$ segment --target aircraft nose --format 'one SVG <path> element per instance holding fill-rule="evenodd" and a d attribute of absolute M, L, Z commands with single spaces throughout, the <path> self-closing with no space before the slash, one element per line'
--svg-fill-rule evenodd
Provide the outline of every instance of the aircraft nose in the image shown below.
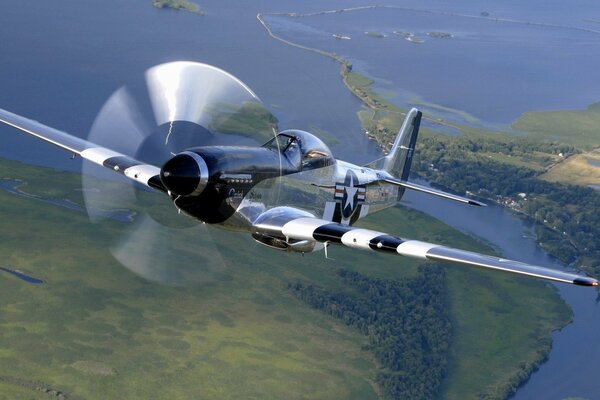
<path fill-rule="evenodd" d="M 191 151 L 186 151 L 176 155 L 165 163 L 160 172 L 160 179 L 163 184 L 171 193 L 181 196 L 196 196 L 202 193 L 208 181 L 209 175 L 207 164 L 201 156 Z"/>

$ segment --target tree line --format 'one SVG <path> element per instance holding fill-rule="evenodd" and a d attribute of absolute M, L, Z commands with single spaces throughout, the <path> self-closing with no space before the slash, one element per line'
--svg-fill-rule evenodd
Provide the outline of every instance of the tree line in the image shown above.
<path fill-rule="evenodd" d="M 416 276 L 400 280 L 387 280 L 374 278 L 346 269 L 339 269 L 338 275 L 349 290 L 341 292 L 335 292 L 310 284 L 299 282 L 288 284 L 288 289 L 299 299 L 360 331 L 368 340 L 367 349 L 374 354 L 379 364 L 379 369 L 376 378 L 377 383 L 387 398 L 424 400 L 435 398 L 446 371 L 451 335 L 451 326 L 447 309 L 448 295 L 444 269 L 431 265 L 420 266 Z"/>

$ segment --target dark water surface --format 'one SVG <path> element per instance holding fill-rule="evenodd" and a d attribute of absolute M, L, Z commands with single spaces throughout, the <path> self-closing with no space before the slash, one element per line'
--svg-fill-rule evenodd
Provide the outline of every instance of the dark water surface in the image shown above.
<path fill-rule="evenodd" d="M 202 4 L 207 17 L 153 8 L 150 0 L 65 0 L 57 3 L 40 0 L 0 1 L 0 107 L 85 138 L 103 102 L 122 85 L 140 79 L 146 69 L 160 63 L 181 59 L 211 63 L 237 76 L 256 92 L 280 120 L 280 127 L 327 131 L 332 138 L 330 145 L 335 154 L 351 162 L 365 163 L 381 155 L 377 147 L 362 134 L 355 112 L 362 106 L 339 81 L 339 65 L 327 58 L 287 46 L 268 37 L 256 19 L 256 12 L 306 12 L 363 5 L 360 1 L 331 2 L 276 0 L 253 2 L 242 0 Z M 379 88 L 400 94 L 396 101 L 414 98 L 463 110 L 491 124 L 509 122 L 521 112 L 536 109 L 582 107 L 600 99 L 598 87 L 598 35 L 576 29 L 531 27 L 515 24 L 491 24 L 476 19 L 463 23 L 464 18 L 412 13 L 413 19 L 392 14 L 384 19 L 375 12 L 357 22 L 352 15 L 317 23 L 301 19 L 303 40 L 325 42 L 323 31 L 343 34 L 347 28 L 356 38 L 346 42 L 327 38 L 340 54 L 348 54 L 366 73 L 378 78 Z M 561 399 L 572 394 L 597 399 L 600 383 L 596 377 L 600 364 L 600 355 L 596 345 L 600 327 L 595 292 L 561 285 L 558 290 L 575 311 L 575 322 L 556 335 L 550 359 L 515 398 Z M 472 232 L 497 245 L 507 257 L 551 266 L 557 265 L 528 238 L 532 228 L 503 209 L 492 206 L 479 211 L 416 194 L 406 198 L 414 206 L 454 226 Z M 589 0 L 577 2 L 577 8 L 569 2 L 532 0 L 525 2 L 497 0 L 485 3 L 473 0 L 457 2 L 413 0 L 393 4 L 421 9 L 477 15 L 484 10 L 499 18 L 526 20 L 600 30 L 600 24 L 584 21 L 585 17 L 600 19 L 600 3 Z M 40 165 L 76 170 L 81 166 L 62 151 L 0 126 L 0 156 Z M 379 40 L 350 30 L 403 30 L 402 25 L 420 34 L 429 30 L 451 30 L 457 37 L 447 40 L 431 38 L 419 46 L 397 37 Z M 398 49 L 383 53 L 379 43 L 390 44 L 393 38 Z M 358 42 L 365 44 L 357 50 L 342 47 Z M 468 57 L 474 49 L 485 58 Z M 516 47 L 518 51 L 515 60 L 508 57 Z M 296 36 L 297 28 L 287 33 Z"/>

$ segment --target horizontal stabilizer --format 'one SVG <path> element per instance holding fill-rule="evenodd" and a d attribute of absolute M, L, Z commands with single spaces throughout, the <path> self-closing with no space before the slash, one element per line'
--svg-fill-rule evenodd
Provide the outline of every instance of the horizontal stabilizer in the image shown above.
<path fill-rule="evenodd" d="M 403 187 L 409 189 L 429 194 L 448 199 L 460 202 L 471 205 L 480 206 L 487 206 L 486 204 L 472 199 L 448 193 L 425 186 L 420 185 L 406 181 L 401 180 L 393 178 L 384 178 L 383 181 Z"/>

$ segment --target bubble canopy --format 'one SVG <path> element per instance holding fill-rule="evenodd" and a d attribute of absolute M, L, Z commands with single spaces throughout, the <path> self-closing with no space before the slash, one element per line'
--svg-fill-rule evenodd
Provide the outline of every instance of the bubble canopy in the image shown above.
<path fill-rule="evenodd" d="M 334 164 L 335 160 L 328 146 L 321 140 L 308 132 L 300 130 L 286 130 L 281 132 L 275 137 L 262 146 L 279 152 L 288 159 L 289 162 L 300 169 L 305 170 L 326 167 Z"/>

